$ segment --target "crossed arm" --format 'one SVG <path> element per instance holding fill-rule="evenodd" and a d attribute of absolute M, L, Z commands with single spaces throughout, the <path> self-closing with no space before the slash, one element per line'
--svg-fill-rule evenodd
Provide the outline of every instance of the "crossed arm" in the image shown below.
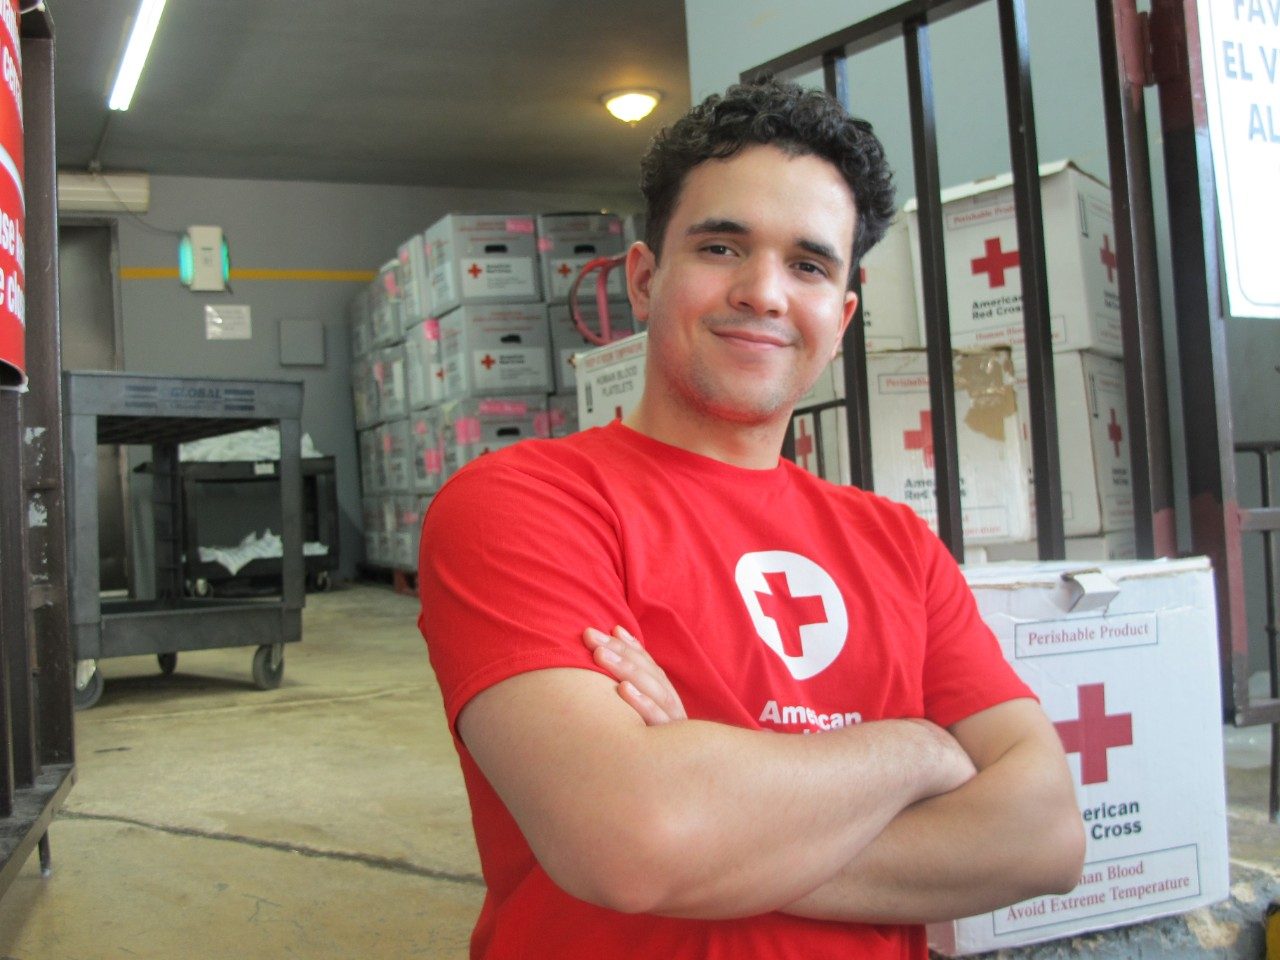
<path fill-rule="evenodd" d="M 1034 703 L 1019 700 L 983 712 L 945 731 L 923 720 L 882 720 L 808 737 L 791 736 L 687 719 L 664 673 L 630 637 L 587 631 L 586 642 L 610 677 L 584 670 L 545 670 L 513 676 L 476 696 L 457 718 L 460 737 L 516 820 L 543 868 L 567 893 L 616 910 L 713 919 L 779 910 L 820 919 L 914 922 L 967 915 L 1040 893 L 1069 890 L 1078 880 L 1084 842 L 1057 735 Z"/>

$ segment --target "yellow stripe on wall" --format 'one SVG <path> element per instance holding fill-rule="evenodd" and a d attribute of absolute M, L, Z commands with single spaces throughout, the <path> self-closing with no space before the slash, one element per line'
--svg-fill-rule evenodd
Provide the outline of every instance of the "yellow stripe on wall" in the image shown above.
<path fill-rule="evenodd" d="M 371 283 L 377 274 L 373 271 L 347 270 L 236 269 L 230 272 L 230 281 L 341 282 Z M 121 280 L 178 280 L 178 268 L 152 267 L 121 267 L 120 274 Z"/>

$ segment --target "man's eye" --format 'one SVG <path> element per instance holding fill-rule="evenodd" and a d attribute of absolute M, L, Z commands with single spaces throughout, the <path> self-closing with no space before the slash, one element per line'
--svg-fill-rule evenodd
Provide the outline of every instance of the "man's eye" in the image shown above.
<path fill-rule="evenodd" d="M 704 251 L 715 255 L 727 255 L 731 253 L 731 248 L 723 244 L 708 244 L 703 247 Z"/>
<path fill-rule="evenodd" d="M 803 261 L 797 264 L 797 268 L 803 272 L 810 273 L 821 276 L 826 276 L 827 272 L 821 265 L 813 262 Z"/>

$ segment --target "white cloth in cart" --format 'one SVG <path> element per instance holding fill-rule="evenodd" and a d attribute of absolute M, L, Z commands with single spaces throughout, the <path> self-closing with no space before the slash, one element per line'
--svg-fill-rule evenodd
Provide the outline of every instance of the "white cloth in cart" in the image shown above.
<path fill-rule="evenodd" d="M 278 427 L 267 426 L 184 443 L 180 447 L 180 460 L 188 462 L 271 461 L 280 460 L 280 440 Z M 309 434 L 303 433 L 300 444 L 302 458 L 317 458 L 325 456 L 315 445 Z"/>
<path fill-rule="evenodd" d="M 202 563 L 216 562 L 223 566 L 234 576 L 250 562 L 257 559 L 270 558 L 279 558 L 283 556 L 282 538 L 268 529 L 260 536 L 255 532 L 250 532 L 236 547 L 199 547 L 199 558 Z M 306 542 L 303 546 L 303 556 L 323 556 L 329 554 L 329 548 L 326 544 L 318 542 Z"/>

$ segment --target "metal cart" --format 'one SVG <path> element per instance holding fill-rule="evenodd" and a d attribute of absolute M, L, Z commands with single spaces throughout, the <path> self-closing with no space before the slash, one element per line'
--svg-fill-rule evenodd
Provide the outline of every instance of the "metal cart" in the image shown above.
<path fill-rule="evenodd" d="M 237 586 L 279 583 L 282 572 L 282 558 L 256 558 L 233 573 L 219 562 L 200 560 L 199 548 L 208 537 L 202 535 L 201 516 L 206 505 L 199 493 L 210 484 L 261 488 L 275 483 L 279 476 L 279 463 L 275 461 L 204 461 L 181 463 L 184 564 L 184 582 L 189 594 L 203 598 Z M 301 460 L 303 542 L 321 542 L 329 548 L 327 554 L 303 556 L 307 590 L 328 590 L 340 562 L 335 458 L 327 456 Z"/>
<path fill-rule="evenodd" d="M 71 588 L 69 607 L 76 662 L 75 705 L 82 709 L 93 705 L 101 695 L 103 684 L 99 659 L 155 653 L 162 671 L 171 672 L 181 651 L 253 645 L 252 676 L 259 689 L 278 687 L 283 674 L 283 644 L 301 640 L 301 611 L 304 601 L 300 452 L 302 383 L 191 378 L 93 371 L 66 371 L 63 380 L 68 465 L 67 470 Z M 183 596 L 181 478 L 178 450 L 181 443 L 274 423 L 279 424 L 281 451 L 279 463 L 280 525 L 283 549 L 280 597 L 241 599 L 197 599 Z M 97 484 L 97 446 L 101 444 L 148 445 L 151 449 L 155 567 L 154 598 L 109 599 L 100 597 Z"/>

